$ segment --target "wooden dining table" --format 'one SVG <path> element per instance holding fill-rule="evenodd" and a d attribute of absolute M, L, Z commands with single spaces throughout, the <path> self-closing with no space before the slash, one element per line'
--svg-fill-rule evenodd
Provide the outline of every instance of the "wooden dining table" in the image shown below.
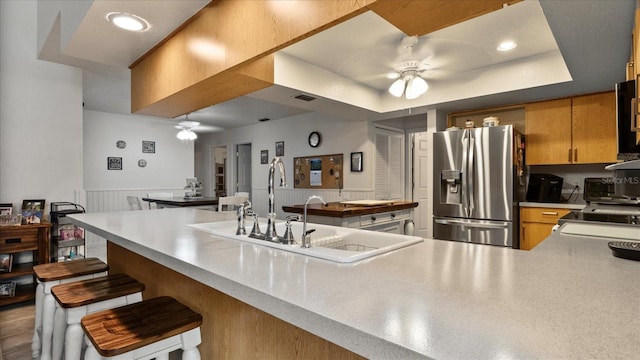
<path fill-rule="evenodd" d="M 142 200 L 151 203 L 155 203 L 159 207 L 203 207 L 201 208 L 209 207 L 217 209 L 218 201 L 218 197 L 194 197 L 190 198 L 180 197 L 156 197 L 158 198 L 143 197 Z"/>

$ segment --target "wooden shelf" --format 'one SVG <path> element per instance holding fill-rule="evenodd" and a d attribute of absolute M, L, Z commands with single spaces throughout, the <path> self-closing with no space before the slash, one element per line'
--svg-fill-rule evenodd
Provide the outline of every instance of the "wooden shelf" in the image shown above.
<path fill-rule="evenodd" d="M 28 263 L 24 263 L 14 264 L 11 272 L 5 273 L 0 273 L 0 281 L 4 282 L 7 279 L 28 275 L 33 275 L 33 266 L 38 264 L 31 262 Z"/>
<path fill-rule="evenodd" d="M 19 285 L 16 288 L 15 296 L 11 297 L 0 296 L 0 306 L 3 306 L 16 303 L 33 300 L 35 298 L 35 294 L 36 284 L 34 283 Z"/>

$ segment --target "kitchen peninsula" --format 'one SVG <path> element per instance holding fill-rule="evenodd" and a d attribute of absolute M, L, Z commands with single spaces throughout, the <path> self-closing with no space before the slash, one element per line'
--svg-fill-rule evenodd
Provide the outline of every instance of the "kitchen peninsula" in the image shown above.
<path fill-rule="evenodd" d="M 108 262 L 113 272 L 124 272 L 146 284 L 144 298 L 170 294 L 204 316 L 201 352 L 204 359 L 246 358 L 313 359 L 347 358 L 398 359 L 423 358 L 443 359 L 534 358 L 635 358 L 640 351 L 640 343 L 634 340 L 640 327 L 640 309 L 634 305 L 640 297 L 640 288 L 628 282 L 638 274 L 640 263 L 612 257 L 605 240 L 555 235 L 528 253 L 507 248 L 427 239 L 421 243 L 370 259 L 345 265 L 242 242 L 215 237 L 186 225 L 233 219 L 233 215 L 188 208 L 163 210 L 76 214 L 71 216 L 75 223 L 108 240 Z"/>
<path fill-rule="evenodd" d="M 332 202 L 325 205 L 321 203 L 309 203 L 307 206 L 308 221 L 315 223 L 380 231 L 384 231 L 403 234 L 405 221 L 412 220 L 412 209 L 418 206 L 418 202 L 414 202 L 399 200 L 353 200 L 355 201 Z M 294 205 L 292 206 L 282 206 L 283 211 L 290 213 L 304 214 L 304 205 Z"/>

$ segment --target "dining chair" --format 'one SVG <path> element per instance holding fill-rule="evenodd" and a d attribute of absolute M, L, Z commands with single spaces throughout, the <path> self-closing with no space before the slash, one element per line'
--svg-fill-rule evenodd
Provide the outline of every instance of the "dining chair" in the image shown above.
<path fill-rule="evenodd" d="M 136 196 L 127 196 L 127 201 L 131 210 L 142 210 L 142 204 L 140 198 Z"/>
<path fill-rule="evenodd" d="M 169 192 L 150 192 L 148 193 L 147 194 L 147 198 L 171 198 L 173 197 L 173 193 Z M 160 209 L 164 207 L 150 201 L 149 204 L 149 209 L 153 208 L 152 204 L 155 204 L 155 209 Z"/>
<path fill-rule="evenodd" d="M 244 202 L 249 200 L 249 192 L 236 192 L 234 196 L 239 198 L 240 203 L 244 203 Z"/>
<path fill-rule="evenodd" d="M 244 203 L 248 198 L 236 196 L 228 196 L 224 197 L 218 197 L 218 212 L 235 212 L 236 208 L 240 205 Z"/>

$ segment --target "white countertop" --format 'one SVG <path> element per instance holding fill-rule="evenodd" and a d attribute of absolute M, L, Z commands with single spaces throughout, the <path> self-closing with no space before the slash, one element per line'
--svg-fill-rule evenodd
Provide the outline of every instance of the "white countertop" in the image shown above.
<path fill-rule="evenodd" d="M 567 209 L 576 210 L 582 210 L 587 205 L 584 203 L 549 203 L 527 202 L 520 202 L 519 205 L 521 207 L 531 207 L 554 208 Z"/>
<path fill-rule="evenodd" d="M 368 358 L 383 359 L 431 358 L 438 359 L 557 359 L 636 358 L 640 352 L 640 306 L 640 288 L 637 284 L 640 263 L 612 257 L 605 240 L 560 235 L 556 232 L 532 251 L 436 240 L 431 240 L 381 256 L 351 264 L 340 264 L 232 240 L 217 238 L 183 225 L 229 219 L 229 215 L 198 209 L 163 209 L 157 210 L 79 214 L 68 216 L 86 229 L 130 250 L 163 264 L 246 303 Z"/>

